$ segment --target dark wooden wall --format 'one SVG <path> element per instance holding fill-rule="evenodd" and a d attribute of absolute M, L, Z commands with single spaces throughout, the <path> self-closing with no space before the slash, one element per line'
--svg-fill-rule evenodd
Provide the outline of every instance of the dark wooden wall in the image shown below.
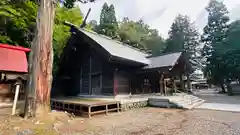
<path fill-rule="evenodd" d="M 131 93 L 134 94 L 143 94 L 152 93 L 156 93 L 160 92 L 159 77 L 157 73 L 155 72 L 147 72 L 145 73 L 138 73 L 134 74 L 133 78 L 132 76 L 131 85 Z"/>
<path fill-rule="evenodd" d="M 68 44 L 65 49 L 58 73 L 54 79 L 52 94 L 56 96 L 61 96 L 59 95 L 68 96 L 75 96 L 79 94 L 96 95 L 113 95 L 113 79 L 114 67 L 110 64 L 106 58 L 102 56 L 102 55 L 83 40 L 79 37 L 72 35 L 71 39 L 70 39 Z"/>
<path fill-rule="evenodd" d="M 117 70 L 116 72 L 115 70 L 115 75 L 114 79 L 116 79 L 115 81 L 116 87 L 115 85 L 115 90 L 116 94 L 129 94 L 130 92 L 130 80 L 131 76 L 130 72 L 123 70 Z"/>
<path fill-rule="evenodd" d="M 83 61 L 81 64 L 81 79 L 80 86 L 81 86 L 80 90 L 80 94 L 100 95 L 113 95 L 113 79 L 114 67 L 113 67 L 95 50 L 91 48 L 89 48 L 89 50 L 81 53 L 87 53 L 83 60 Z"/>

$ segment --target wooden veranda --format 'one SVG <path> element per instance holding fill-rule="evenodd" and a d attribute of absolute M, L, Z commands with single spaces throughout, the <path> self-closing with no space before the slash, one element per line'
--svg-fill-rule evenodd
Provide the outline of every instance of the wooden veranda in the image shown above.
<path fill-rule="evenodd" d="M 81 98 L 81 99 L 77 97 L 66 97 L 64 98 L 59 98 L 51 99 L 51 105 L 52 109 L 58 110 L 61 111 L 66 111 L 70 113 L 73 113 L 77 115 L 86 116 L 89 118 L 92 118 L 90 117 L 97 114 L 101 114 L 103 113 L 107 114 L 110 112 L 118 112 L 121 110 L 119 101 L 104 101 L 100 100 L 88 99 Z"/>

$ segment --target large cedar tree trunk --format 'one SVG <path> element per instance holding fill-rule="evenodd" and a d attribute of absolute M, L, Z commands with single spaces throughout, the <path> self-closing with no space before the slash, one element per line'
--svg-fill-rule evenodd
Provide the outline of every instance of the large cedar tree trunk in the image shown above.
<path fill-rule="evenodd" d="M 30 61 L 29 86 L 29 90 L 28 90 L 30 94 L 29 97 L 32 96 L 34 102 L 33 103 L 33 114 L 40 115 L 42 115 L 50 111 L 50 94 L 52 79 L 53 52 L 52 42 L 55 10 L 55 0 L 40 0 L 37 18 L 37 27 L 36 34 L 31 47 L 32 55 L 30 55 Z"/>

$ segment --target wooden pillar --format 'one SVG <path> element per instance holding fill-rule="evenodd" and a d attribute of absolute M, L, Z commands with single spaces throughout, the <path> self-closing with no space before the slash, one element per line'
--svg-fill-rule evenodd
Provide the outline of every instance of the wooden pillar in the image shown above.
<path fill-rule="evenodd" d="M 191 82 L 189 73 L 187 73 L 187 91 L 192 91 Z"/>
<path fill-rule="evenodd" d="M 113 80 L 114 84 L 114 89 L 113 87 L 114 91 L 114 96 L 116 96 L 118 92 L 117 93 L 118 84 L 117 73 L 116 75 L 117 69 L 115 69 L 114 72 Z"/>
<path fill-rule="evenodd" d="M 91 72 L 92 68 L 92 64 L 91 53 L 90 51 L 89 65 L 89 95 L 93 94 L 92 93 L 92 85 L 91 80 L 92 82 L 91 78 L 91 76 L 92 70 Z"/>
<path fill-rule="evenodd" d="M 163 89 L 165 97 L 167 94 L 167 86 L 166 88 L 167 79 L 166 81 L 163 77 Z"/>
<path fill-rule="evenodd" d="M 106 116 L 108 113 L 108 104 L 106 104 L 105 108 L 106 106 Z"/>
<path fill-rule="evenodd" d="M 19 94 L 20 88 L 21 83 L 19 81 L 17 82 L 16 82 L 15 86 L 16 86 L 14 99 L 12 111 L 12 115 L 15 115 L 16 113 L 16 108 Z"/>
<path fill-rule="evenodd" d="M 174 76 L 172 79 L 173 87 L 175 94 L 177 93 L 177 89 L 176 84 Z"/>
<path fill-rule="evenodd" d="M 82 70 L 82 66 L 80 69 L 80 88 L 79 93 L 82 94 L 83 92 L 83 85 L 82 78 L 83 80 Z"/>
<path fill-rule="evenodd" d="M 88 118 L 91 118 L 91 106 L 88 106 Z"/>
<path fill-rule="evenodd" d="M 164 95 L 165 91 L 164 93 L 165 89 L 164 80 L 164 76 L 162 72 L 160 75 L 161 76 L 160 79 L 160 87 L 161 95 Z"/>
<path fill-rule="evenodd" d="M 181 88 L 182 91 L 185 91 L 185 85 L 182 74 L 179 75 L 179 76 Z"/>

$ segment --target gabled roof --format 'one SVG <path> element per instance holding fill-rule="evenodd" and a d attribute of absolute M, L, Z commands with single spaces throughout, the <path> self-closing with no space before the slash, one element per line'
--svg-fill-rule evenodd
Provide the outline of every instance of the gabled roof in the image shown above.
<path fill-rule="evenodd" d="M 146 69 L 151 69 L 155 68 L 168 67 L 173 67 L 176 63 L 182 54 L 182 52 L 175 52 L 177 53 L 172 53 L 159 56 L 153 57 L 148 58 L 150 62 L 150 64 L 149 65 L 144 68 Z"/>
<path fill-rule="evenodd" d="M 5 44 L 0 44 L 0 71 L 6 71 L 19 72 L 24 73 L 28 72 L 28 66 L 26 54 L 25 52 L 31 51 L 29 50 L 31 49 L 20 47 L 7 45 Z"/>
<path fill-rule="evenodd" d="M 112 39 L 102 35 L 100 35 L 96 33 L 87 31 L 83 29 L 79 29 L 79 31 L 80 31 L 87 36 L 96 42 L 103 48 L 113 56 L 114 56 L 137 62 L 144 64 L 148 64 L 151 62 L 146 58 L 149 54 L 142 52 L 139 50 L 129 46 L 129 45 L 123 43 Z"/>

